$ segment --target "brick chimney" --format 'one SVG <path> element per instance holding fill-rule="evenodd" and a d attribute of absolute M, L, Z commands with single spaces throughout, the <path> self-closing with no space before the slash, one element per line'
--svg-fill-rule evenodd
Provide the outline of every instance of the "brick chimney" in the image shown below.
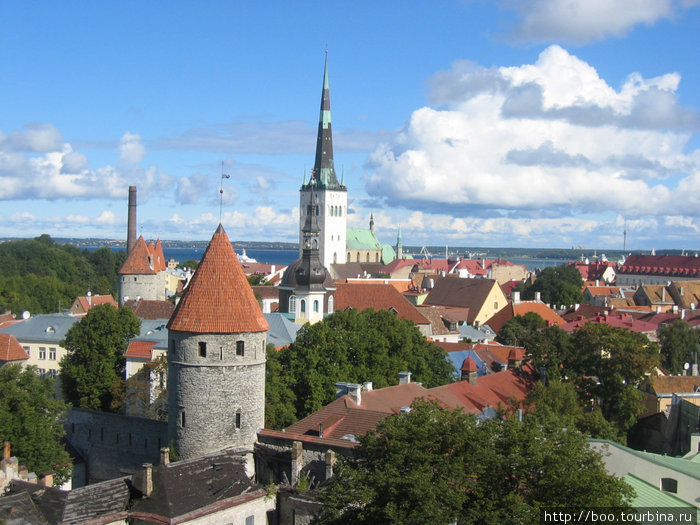
<path fill-rule="evenodd" d="M 411 382 L 411 372 L 403 371 L 405 372 L 399 372 L 399 384 L 407 384 Z"/>
<path fill-rule="evenodd" d="M 39 479 L 39 484 L 45 487 L 52 487 L 53 485 L 54 477 L 54 473 L 50 471 L 47 471 L 42 474 Z"/>
<path fill-rule="evenodd" d="M 144 496 L 148 497 L 152 494 L 153 490 L 153 465 L 150 463 L 144 463 L 142 466 L 142 476 L 141 491 Z"/>

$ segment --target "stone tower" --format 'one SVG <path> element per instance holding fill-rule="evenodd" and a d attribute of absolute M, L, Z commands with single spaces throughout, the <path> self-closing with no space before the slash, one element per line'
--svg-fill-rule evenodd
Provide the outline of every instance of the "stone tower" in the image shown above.
<path fill-rule="evenodd" d="M 303 249 L 303 229 L 307 215 L 313 212 L 317 215 L 319 227 L 319 253 L 321 264 L 328 269 L 330 264 L 346 262 L 347 210 L 348 195 L 346 186 L 338 182 L 334 168 L 329 86 L 327 60 L 326 56 L 324 72 L 315 161 L 309 182 L 303 184 L 300 190 L 300 218 L 299 229 L 300 257 Z M 312 193 L 314 198 L 312 203 Z"/>
<path fill-rule="evenodd" d="M 168 364 L 169 438 L 181 458 L 187 459 L 225 448 L 236 447 L 252 449 L 257 431 L 264 426 L 265 373 L 267 324 L 223 227 L 219 225 L 204 254 L 200 264 L 169 322 Z"/>

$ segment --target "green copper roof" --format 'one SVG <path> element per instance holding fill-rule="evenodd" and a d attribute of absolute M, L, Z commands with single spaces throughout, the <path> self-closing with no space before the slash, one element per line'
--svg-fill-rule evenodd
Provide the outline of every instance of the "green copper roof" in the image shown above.
<path fill-rule="evenodd" d="M 670 493 L 662 491 L 645 481 L 630 474 L 621 478 L 628 484 L 634 488 L 636 495 L 631 502 L 631 506 L 635 508 L 652 508 L 675 507 L 686 507 L 693 508 L 693 506 Z"/>
<path fill-rule="evenodd" d="M 347 228 L 347 234 L 346 245 L 348 250 L 379 250 L 383 247 L 373 232 L 368 229 L 363 229 Z"/>

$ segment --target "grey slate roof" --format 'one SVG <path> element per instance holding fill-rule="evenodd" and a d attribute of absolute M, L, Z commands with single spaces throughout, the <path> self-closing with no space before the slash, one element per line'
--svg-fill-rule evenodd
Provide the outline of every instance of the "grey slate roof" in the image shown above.
<path fill-rule="evenodd" d="M 0 521 L 6 525 L 45 525 L 48 523 L 39 512 L 29 494 L 27 492 L 0 497 Z"/>
<path fill-rule="evenodd" d="M 157 319 L 153 320 L 145 319 L 141 319 L 141 326 L 139 335 L 133 338 L 132 341 L 143 341 L 156 342 L 155 348 L 164 349 L 168 349 L 168 330 L 166 326 L 168 319 Z"/>
<path fill-rule="evenodd" d="M 1 329 L 2 332 L 12 334 L 19 342 L 40 342 L 58 344 L 64 339 L 68 330 L 82 318 L 62 313 L 56 313 L 54 314 L 40 314 L 34 315 L 24 321 L 10 325 Z"/>
<path fill-rule="evenodd" d="M 269 326 L 269 330 L 267 336 L 267 343 L 272 344 L 277 348 L 282 346 L 286 346 L 295 341 L 297 333 L 302 327 L 289 319 L 283 314 L 276 311 L 276 313 L 268 313 L 264 314 Z"/>

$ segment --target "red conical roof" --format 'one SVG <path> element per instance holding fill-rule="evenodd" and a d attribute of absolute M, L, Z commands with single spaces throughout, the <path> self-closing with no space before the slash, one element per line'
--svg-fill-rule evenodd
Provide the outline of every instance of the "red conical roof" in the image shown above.
<path fill-rule="evenodd" d="M 144 275 L 158 273 L 152 263 L 152 253 L 142 236 L 140 236 L 129 253 L 126 259 L 119 270 L 119 274 L 125 274 Z"/>
<path fill-rule="evenodd" d="M 471 356 L 466 358 L 463 362 L 461 369 L 462 371 L 466 371 L 471 372 L 478 371 L 478 367 L 474 359 Z"/>
<path fill-rule="evenodd" d="M 191 281 L 168 323 L 168 329 L 187 332 L 204 333 L 239 333 L 268 331 L 268 325 L 236 256 L 232 245 L 222 226 L 218 226 Z"/>

